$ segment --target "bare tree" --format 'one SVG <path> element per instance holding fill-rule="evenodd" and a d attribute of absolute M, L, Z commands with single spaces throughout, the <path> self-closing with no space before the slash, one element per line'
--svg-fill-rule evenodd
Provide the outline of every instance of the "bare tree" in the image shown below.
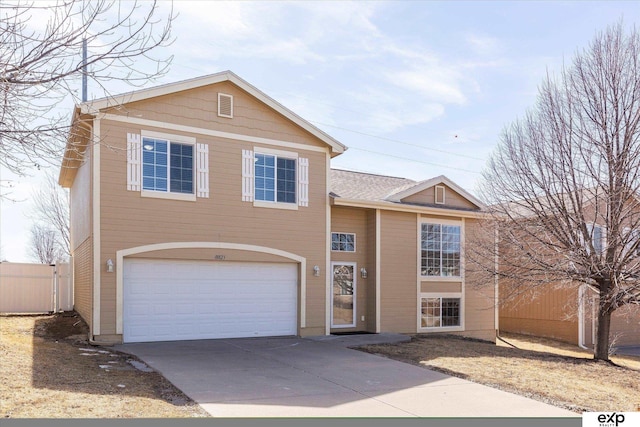
<path fill-rule="evenodd" d="M 572 62 L 556 77 L 548 75 L 540 87 L 537 103 L 526 115 L 506 128 L 484 174 L 483 197 L 491 207 L 495 227 L 499 232 L 499 246 L 487 245 L 483 253 L 472 255 L 478 265 L 488 266 L 487 271 L 498 274 L 501 283 L 516 291 L 526 291 L 552 283 L 557 286 L 572 287 L 589 284 L 599 292 L 597 316 L 597 340 L 594 352 L 595 359 L 608 360 L 611 313 L 622 306 L 640 303 L 640 37 L 636 29 L 628 31 L 619 23 L 596 36 L 588 48 L 577 53 Z M 497 250 L 500 254 L 497 271 L 490 269 Z"/>
<path fill-rule="evenodd" d="M 45 181 L 40 188 L 33 193 L 33 219 L 41 226 L 46 225 L 48 229 L 53 230 L 55 237 L 55 241 L 61 255 L 70 256 L 70 233 L 69 210 L 69 196 L 68 191 L 57 184 L 57 180 L 52 174 L 47 173 Z"/>
<path fill-rule="evenodd" d="M 44 264 L 52 264 L 61 258 L 62 254 L 57 241 L 56 231 L 50 228 L 38 224 L 34 224 L 31 229 L 31 253 L 35 260 Z"/>
<path fill-rule="evenodd" d="M 0 165 L 19 175 L 52 159 L 59 161 L 69 130 L 70 117 L 55 110 L 60 102 L 70 96 L 78 100 L 77 92 L 84 69 L 90 82 L 102 88 L 106 81 L 117 80 L 135 85 L 142 85 L 166 72 L 171 57 L 158 58 L 151 55 L 159 49 L 169 44 L 173 12 L 162 13 L 156 1 L 60 0 L 53 3 L 10 1 L 0 2 Z M 88 54 L 84 66 L 82 58 L 82 48 L 85 41 L 88 46 Z"/>

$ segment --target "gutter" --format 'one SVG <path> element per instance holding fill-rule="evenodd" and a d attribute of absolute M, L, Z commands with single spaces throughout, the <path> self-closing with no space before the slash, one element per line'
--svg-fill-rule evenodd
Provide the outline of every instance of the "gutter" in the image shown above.
<path fill-rule="evenodd" d="M 332 200 L 332 205 L 337 206 L 342 206 L 366 208 L 379 209 L 403 212 L 454 216 L 466 218 L 479 218 L 489 215 L 485 212 L 479 211 L 468 211 L 452 209 L 424 207 L 412 205 L 400 204 L 391 202 L 379 201 L 374 201 L 354 199 L 337 198 L 333 197 Z"/>

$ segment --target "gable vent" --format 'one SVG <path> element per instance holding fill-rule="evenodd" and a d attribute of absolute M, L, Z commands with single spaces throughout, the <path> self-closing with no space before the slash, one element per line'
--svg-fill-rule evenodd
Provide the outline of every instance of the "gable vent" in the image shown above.
<path fill-rule="evenodd" d="M 223 117 L 229 118 L 233 118 L 233 97 L 234 96 L 222 93 L 218 93 L 218 116 Z"/>
<path fill-rule="evenodd" d="M 435 188 L 435 203 L 438 204 L 445 204 L 445 187 L 440 185 L 436 185 Z"/>

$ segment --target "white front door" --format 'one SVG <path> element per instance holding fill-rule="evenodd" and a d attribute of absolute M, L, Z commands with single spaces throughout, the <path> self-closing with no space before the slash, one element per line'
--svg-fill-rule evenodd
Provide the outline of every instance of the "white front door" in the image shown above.
<path fill-rule="evenodd" d="M 340 262 L 334 262 L 331 264 L 332 272 L 332 299 L 331 328 L 344 328 L 355 327 L 356 323 L 356 273 L 356 263 Z"/>

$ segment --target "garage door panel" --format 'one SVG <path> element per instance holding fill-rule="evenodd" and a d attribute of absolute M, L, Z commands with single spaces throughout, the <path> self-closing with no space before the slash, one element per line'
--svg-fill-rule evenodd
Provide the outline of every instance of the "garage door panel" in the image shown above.
<path fill-rule="evenodd" d="M 297 331 L 297 289 L 298 273 L 296 264 L 239 263 L 137 259 L 125 259 L 124 284 L 124 342 L 133 342 L 284 335 L 294 335 Z"/>

